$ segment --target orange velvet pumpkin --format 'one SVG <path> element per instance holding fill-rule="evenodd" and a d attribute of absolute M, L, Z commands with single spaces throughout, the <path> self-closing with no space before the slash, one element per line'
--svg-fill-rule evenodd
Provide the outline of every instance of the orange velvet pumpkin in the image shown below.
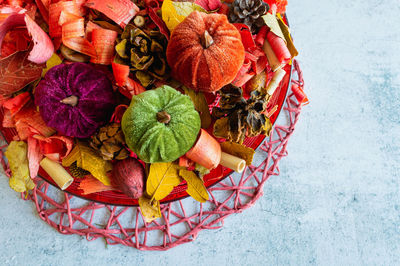
<path fill-rule="evenodd" d="M 197 91 L 214 92 L 233 81 L 242 65 L 243 64 L 245 51 L 238 30 L 230 23 L 225 15 L 217 14 L 207 14 L 202 12 L 194 11 L 173 30 L 167 49 L 167 61 L 172 70 L 172 76 L 181 82 L 186 86 Z"/>

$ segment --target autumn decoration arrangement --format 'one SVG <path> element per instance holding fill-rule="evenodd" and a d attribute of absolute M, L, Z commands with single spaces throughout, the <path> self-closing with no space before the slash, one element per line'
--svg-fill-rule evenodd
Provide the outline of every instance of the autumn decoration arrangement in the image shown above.
<path fill-rule="evenodd" d="M 263 134 L 267 136 L 273 127 L 269 119 L 275 110 L 266 107 L 286 73 L 284 69 L 297 54 L 284 16 L 287 0 L 197 0 L 193 1 L 151 0 L 0 0 L 0 102 L 3 114 L 2 129 L 15 129 L 15 137 L 9 144 L 5 153 L 12 175 L 8 183 L 14 191 L 27 193 L 34 188 L 39 169 L 43 169 L 63 191 L 76 181 L 83 195 L 115 190 L 137 200 L 144 218 L 148 222 L 160 217 L 160 203 L 177 185 L 187 183 L 186 192 L 199 202 L 207 201 L 209 196 L 203 181 L 208 173 L 220 165 L 241 173 L 252 161 L 254 150 L 242 144 L 245 139 Z"/>

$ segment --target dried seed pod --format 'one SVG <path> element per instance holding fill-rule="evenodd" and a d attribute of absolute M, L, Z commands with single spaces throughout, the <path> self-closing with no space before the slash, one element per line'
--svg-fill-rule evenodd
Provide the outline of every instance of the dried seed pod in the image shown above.
<path fill-rule="evenodd" d="M 89 62 L 90 58 L 89 56 L 82 54 L 71 49 L 62 44 L 61 43 L 60 50 L 62 55 L 68 60 L 74 62 Z"/>
<path fill-rule="evenodd" d="M 246 100 L 242 96 L 242 90 L 238 87 L 231 85 L 227 85 L 219 91 L 221 97 L 220 102 L 220 107 L 214 107 L 212 112 L 213 116 L 217 119 L 214 125 L 214 136 L 238 143 L 243 143 L 245 137 L 253 137 L 262 134 L 268 135 L 272 127 L 269 118 L 264 114 L 270 95 L 263 93 L 263 88 L 252 91 L 250 98 Z"/>
<path fill-rule="evenodd" d="M 118 161 L 113 165 L 112 176 L 113 183 L 126 195 L 133 198 L 137 198 L 141 197 L 143 193 L 144 185 L 145 172 L 144 168 L 137 159 L 133 158 L 128 158 L 122 161 Z"/>

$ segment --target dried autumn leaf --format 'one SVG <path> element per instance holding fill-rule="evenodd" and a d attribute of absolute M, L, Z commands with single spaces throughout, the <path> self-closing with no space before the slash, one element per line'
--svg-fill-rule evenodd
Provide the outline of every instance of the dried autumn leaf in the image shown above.
<path fill-rule="evenodd" d="M 98 155 L 96 151 L 79 141 L 74 148 L 68 156 L 63 159 L 62 164 L 65 167 L 69 167 L 73 162 L 77 161 L 77 166 L 85 170 L 89 171 L 92 175 L 106 186 L 110 186 L 111 184 L 110 180 L 107 174 L 108 171 L 112 170 L 112 165 L 110 161 L 106 161 L 102 159 L 102 157 Z"/>
<path fill-rule="evenodd" d="M 215 121 L 213 132 L 214 136 L 218 138 L 223 138 L 227 139 L 229 136 L 229 118 L 227 117 L 223 117 Z"/>
<path fill-rule="evenodd" d="M 138 199 L 140 200 L 138 200 L 141 212 L 145 220 L 145 222 L 149 223 L 156 219 L 161 217 L 160 202 L 157 200 L 152 200 L 143 195 L 143 196 Z"/>
<path fill-rule="evenodd" d="M 0 19 L 1 23 L 0 28 L 0 40 L 3 40 L 8 31 L 16 29 L 16 28 L 25 27 L 32 38 L 32 48 L 27 59 L 34 63 L 41 64 L 45 62 L 50 58 L 54 51 L 54 47 L 52 41 L 48 36 L 33 19 L 34 15 L 19 9 L 5 6 L 2 6 L 0 13 L 2 15 Z M 18 49 L 19 46 L 17 42 L 16 48 L 19 51 L 23 49 Z"/>
<path fill-rule="evenodd" d="M 201 120 L 201 127 L 205 129 L 207 129 L 210 125 L 212 121 L 208 106 L 204 93 L 200 92 L 196 92 L 193 90 L 184 86 L 183 85 L 183 89 L 186 95 L 188 95 L 191 99 L 194 105 L 195 109 L 199 112 Z"/>
<path fill-rule="evenodd" d="M 278 22 L 278 20 L 275 14 L 267 13 L 266 15 L 262 16 L 266 25 L 270 28 L 271 32 L 272 32 L 279 37 L 286 41 L 285 38 L 285 37 Z"/>
<path fill-rule="evenodd" d="M 181 180 L 178 174 L 179 165 L 170 162 L 168 163 L 152 163 L 150 167 L 150 171 L 148 177 L 146 187 L 147 194 L 153 198 L 151 199 L 160 200 L 165 197 L 172 191 L 174 187 L 180 184 Z"/>
<path fill-rule="evenodd" d="M 60 57 L 55 53 L 51 56 L 51 58 L 46 61 L 46 66 L 43 70 L 42 73 L 42 77 L 46 74 L 48 70 L 49 70 L 53 67 L 58 65 L 62 63 L 62 61 Z"/>
<path fill-rule="evenodd" d="M 251 92 L 250 98 L 246 100 L 242 95 L 242 91 L 241 88 L 231 85 L 227 85 L 219 91 L 220 97 L 220 107 L 214 107 L 212 114 L 214 118 L 219 118 L 214 125 L 214 135 L 217 137 L 224 138 L 230 141 L 236 142 L 242 144 L 245 138 L 246 137 L 253 137 L 262 134 L 268 135 L 272 127 L 269 118 L 264 114 L 269 97 L 263 90 L 256 90 Z"/>
<path fill-rule="evenodd" d="M 191 196 L 197 201 L 198 201 L 202 203 L 206 202 L 209 198 L 209 196 L 206 187 L 205 187 L 203 182 L 194 172 L 183 169 L 179 171 L 179 176 L 181 176 L 187 183 L 188 187 L 186 191 Z"/>
<path fill-rule="evenodd" d="M 171 0 L 164 0 L 161 8 L 162 14 L 162 18 L 171 33 L 175 27 L 181 22 L 192 12 L 196 10 L 202 12 L 207 12 L 202 7 L 192 2 L 174 2 Z"/>
<path fill-rule="evenodd" d="M 24 192 L 33 189 L 35 186 L 30 176 L 29 169 L 27 154 L 27 149 L 28 151 L 27 144 L 23 141 L 12 141 L 7 148 L 5 155 L 7 157 L 12 175 L 12 176 L 9 180 L 9 184 L 11 188 L 17 192 Z"/>
<path fill-rule="evenodd" d="M 115 190 L 116 188 L 112 186 L 107 186 L 102 183 L 98 180 L 90 175 L 88 175 L 79 183 L 79 187 L 77 187 L 83 191 L 82 195 L 87 195 L 93 193 L 106 191 Z M 72 172 L 70 167 L 69 171 L 70 170 Z"/>
<path fill-rule="evenodd" d="M 204 176 L 210 173 L 210 169 L 207 168 L 197 163 L 196 162 L 195 169 L 196 173 L 198 174 L 201 179 L 203 179 Z"/>
<path fill-rule="evenodd" d="M 86 7 L 97 10 L 101 12 L 105 15 L 123 28 L 128 24 L 131 19 L 135 16 L 138 11 L 139 13 L 139 9 L 132 1 L 128 0 L 110 0 L 106 1 L 102 0 L 90 0 L 85 3 Z"/>
<path fill-rule="evenodd" d="M 36 106 L 30 100 L 23 108 L 14 115 L 14 118 L 16 129 L 21 140 L 25 140 L 32 134 L 39 134 L 45 137 L 49 137 L 55 133 L 54 129 L 47 126 L 40 114 L 36 109 Z"/>
<path fill-rule="evenodd" d="M 292 57 L 293 58 L 298 55 L 298 52 L 294 45 L 293 41 L 292 40 L 289 27 L 285 24 L 280 14 L 277 15 L 278 19 L 278 22 L 286 41 L 287 45 L 287 46 Z"/>
<path fill-rule="evenodd" d="M 97 29 L 93 29 L 92 36 L 92 43 L 97 53 L 97 57 L 93 57 L 91 60 L 92 63 L 108 65 L 112 63 L 112 59 L 114 55 L 114 43 L 116 39 L 118 34 L 116 31 L 105 29 L 99 29 L 95 28 Z"/>
<path fill-rule="evenodd" d="M 33 139 L 34 137 L 38 142 L 40 149 L 41 154 L 45 155 L 45 156 L 54 161 L 59 161 L 61 160 L 68 155 L 71 151 L 74 143 L 72 138 L 71 137 L 63 136 L 56 136 L 46 137 L 39 135 L 33 135 Z"/>
<path fill-rule="evenodd" d="M 251 165 L 255 151 L 251 148 L 246 146 L 245 145 L 232 142 L 224 142 L 222 143 L 221 144 L 221 148 L 223 152 L 236 156 L 246 161 L 246 165 Z"/>
<path fill-rule="evenodd" d="M 39 141 L 33 137 L 28 137 L 27 142 L 28 148 L 27 153 L 28 163 L 30 175 L 34 178 L 36 177 L 39 170 L 39 165 L 43 155 L 40 150 L 40 148 Z"/>
<path fill-rule="evenodd" d="M 19 51 L 14 53 L 7 57 L 0 60 L 0 94 L 4 96 L 8 96 L 22 89 L 27 85 L 41 77 L 42 71 L 45 65 L 43 64 L 35 64 L 28 60 L 29 52 L 27 51 Z"/>
<path fill-rule="evenodd" d="M 265 87 L 267 80 L 267 75 L 265 71 L 262 71 L 262 72 L 254 76 L 246 85 L 246 89 L 249 93 L 250 92 L 257 90 L 261 90 Z"/>

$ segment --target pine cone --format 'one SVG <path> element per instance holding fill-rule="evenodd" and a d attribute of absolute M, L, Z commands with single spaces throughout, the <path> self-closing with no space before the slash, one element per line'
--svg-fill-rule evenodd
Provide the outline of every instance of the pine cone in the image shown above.
<path fill-rule="evenodd" d="M 230 8 L 229 15 L 229 21 L 232 23 L 241 23 L 245 24 L 250 28 L 253 33 L 255 33 L 264 25 L 264 21 L 262 17 L 269 9 L 269 5 L 262 0 L 235 0 L 232 4 Z"/>
<path fill-rule="evenodd" d="M 158 31 L 149 31 L 139 28 L 132 24 L 128 24 L 125 28 L 124 32 L 121 35 L 121 39 L 115 47 L 117 55 L 116 61 L 120 63 L 129 65 L 132 72 L 134 72 L 136 77 L 144 87 L 146 87 L 153 83 L 155 79 L 165 79 L 168 75 L 168 68 L 165 56 L 165 51 L 167 44 L 166 38 Z"/>
<path fill-rule="evenodd" d="M 90 172 L 83 169 L 79 167 L 78 167 L 76 162 L 73 162 L 69 168 L 69 170 L 73 177 L 80 178 L 82 178 L 89 174 L 90 174 Z"/>
<path fill-rule="evenodd" d="M 124 146 L 125 142 L 123 133 L 120 124 L 116 123 L 112 123 L 105 126 L 101 127 L 97 133 L 92 137 L 90 144 L 93 148 L 99 151 L 102 156 L 104 160 L 112 160 L 114 159 L 119 160 L 123 160 L 129 156 L 129 152 Z"/>

